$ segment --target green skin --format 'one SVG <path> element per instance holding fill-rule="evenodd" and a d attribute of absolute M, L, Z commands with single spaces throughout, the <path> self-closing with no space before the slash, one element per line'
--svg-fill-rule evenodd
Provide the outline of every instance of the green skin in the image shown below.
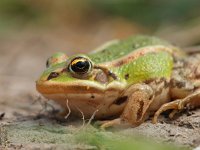
<path fill-rule="evenodd" d="M 171 45 L 167 42 L 154 37 L 138 35 L 139 36 L 134 36 L 124 40 L 117 40 L 109 42 L 92 52 L 86 55 L 80 54 L 72 56 L 68 58 L 64 53 L 57 53 L 48 59 L 48 67 L 44 72 L 36 83 L 37 89 L 44 97 L 55 100 L 65 108 L 69 109 L 76 114 L 80 114 L 80 109 L 86 118 L 90 118 L 95 113 L 95 118 L 106 118 L 110 116 L 119 116 L 123 111 L 126 105 L 126 103 L 114 106 L 112 104 L 121 97 L 129 95 L 135 90 L 134 86 L 145 82 L 149 80 L 154 80 L 162 78 L 169 79 L 172 73 L 173 65 L 173 57 L 181 54 L 179 50 Z M 84 76 L 74 74 L 74 73 L 67 69 L 71 63 L 72 59 L 76 58 L 81 56 L 89 60 L 93 65 L 89 73 Z M 60 73 L 56 77 L 49 79 L 48 78 L 52 72 Z M 142 86 L 144 87 L 136 87 L 148 91 L 148 87 Z M 167 99 L 167 95 L 163 97 L 159 97 L 156 99 Z M 69 99 L 69 105 L 67 108 L 66 103 Z M 98 76 L 99 71 L 104 76 Z M 98 110 L 98 112 L 94 111 Z"/>
<path fill-rule="evenodd" d="M 127 82 L 128 86 L 130 84 L 141 82 L 142 82 L 149 79 L 159 77 L 169 77 L 171 74 L 173 63 L 172 55 L 167 52 L 160 51 L 160 52 L 155 54 L 149 53 L 144 56 L 141 57 L 134 61 L 131 61 L 130 63 L 115 67 L 107 68 L 110 70 L 115 74 L 120 77 L 120 81 L 123 82 Z M 110 45 L 104 49 L 102 50 L 98 50 L 97 52 L 85 55 L 87 56 L 91 59 L 94 64 L 99 64 L 103 65 L 104 63 L 112 61 L 120 58 L 127 55 L 132 52 L 138 50 L 139 48 L 157 45 L 170 46 L 170 44 L 165 41 L 159 39 L 154 37 L 142 36 L 135 36 L 129 38 Z M 59 69 L 59 68 L 63 68 L 67 66 L 67 60 L 62 60 L 65 62 L 57 63 L 57 62 L 45 70 L 40 79 L 38 80 L 45 80 L 49 75 L 52 72 Z M 52 81 L 61 82 L 69 82 L 74 81 L 80 79 L 75 78 L 69 73 L 64 72 L 63 74 L 56 78 L 52 79 Z M 85 82 L 86 83 L 89 81 L 95 82 L 97 81 L 90 79 L 86 79 L 88 80 L 81 80 L 81 82 Z M 60 57 L 62 53 L 57 53 L 52 56 L 57 58 Z M 125 80 L 124 76 L 127 74 L 131 74 L 128 80 Z M 80 55 L 77 55 L 70 57 L 73 58 Z"/>

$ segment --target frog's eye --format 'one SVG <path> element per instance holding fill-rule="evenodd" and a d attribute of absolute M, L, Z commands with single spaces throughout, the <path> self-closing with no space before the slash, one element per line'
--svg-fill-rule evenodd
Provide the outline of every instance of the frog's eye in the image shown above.
<path fill-rule="evenodd" d="M 92 68 L 92 63 L 88 58 L 82 57 L 77 57 L 73 59 L 69 65 L 69 70 L 73 73 L 77 74 L 78 75 L 82 75 L 90 73 L 90 72 Z"/>
<path fill-rule="evenodd" d="M 48 68 L 57 64 L 64 62 L 66 62 L 67 58 L 67 55 L 63 53 L 59 52 L 55 54 L 48 59 L 46 63 L 46 67 Z"/>

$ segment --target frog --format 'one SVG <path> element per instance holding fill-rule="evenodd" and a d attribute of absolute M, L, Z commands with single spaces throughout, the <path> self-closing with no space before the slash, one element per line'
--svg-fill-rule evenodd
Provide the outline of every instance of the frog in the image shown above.
<path fill-rule="evenodd" d="M 104 128 L 127 123 L 133 126 L 138 126 L 144 122 L 150 117 L 152 117 L 152 122 L 157 124 L 159 115 L 166 111 L 170 111 L 169 118 L 173 118 L 175 114 L 187 108 L 198 108 L 200 105 L 200 54 L 189 55 L 180 48 L 162 39 L 153 36 L 143 35 L 134 35 L 124 39 L 118 39 L 107 42 L 94 50 L 86 54 L 76 54 L 68 57 L 64 52 L 59 52 L 51 56 L 47 61 L 45 70 L 36 82 L 36 88 L 39 93 L 49 100 L 53 100 L 62 106 L 68 115 L 72 113 L 76 116 L 82 116 L 86 119 L 94 118 L 96 120 L 101 122 L 101 127 Z"/>

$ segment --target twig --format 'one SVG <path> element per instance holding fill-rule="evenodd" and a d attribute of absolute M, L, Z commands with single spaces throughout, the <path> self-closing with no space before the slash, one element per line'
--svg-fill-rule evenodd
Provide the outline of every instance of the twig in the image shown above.
<path fill-rule="evenodd" d="M 99 110 L 98 108 L 97 110 L 95 110 L 88 122 L 86 126 L 89 126 L 94 118 L 96 114 Z"/>
<path fill-rule="evenodd" d="M 68 111 L 67 115 L 65 117 L 66 120 L 70 115 L 71 113 L 71 110 L 69 106 L 69 102 L 67 98 L 66 100 L 66 104 Z"/>
<path fill-rule="evenodd" d="M 82 124 L 82 128 L 81 126 L 82 129 L 85 125 L 85 119 L 84 114 L 76 105 L 77 110 L 81 113 L 83 122 Z"/>

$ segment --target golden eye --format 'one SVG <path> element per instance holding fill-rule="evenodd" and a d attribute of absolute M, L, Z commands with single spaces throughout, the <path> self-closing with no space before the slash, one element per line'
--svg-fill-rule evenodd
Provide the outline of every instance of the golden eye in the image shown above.
<path fill-rule="evenodd" d="M 69 67 L 70 71 L 71 71 L 77 74 L 84 74 L 89 73 L 92 67 L 92 64 L 90 60 L 86 58 L 82 57 L 78 57 L 74 58 L 71 62 Z"/>

